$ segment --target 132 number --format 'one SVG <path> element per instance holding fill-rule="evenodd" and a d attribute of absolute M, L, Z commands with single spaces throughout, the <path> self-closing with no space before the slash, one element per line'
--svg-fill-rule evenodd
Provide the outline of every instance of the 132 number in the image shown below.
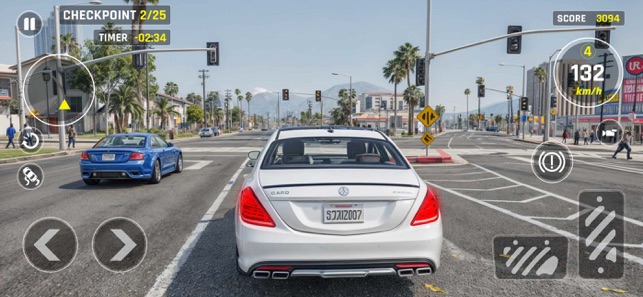
<path fill-rule="evenodd" d="M 594 72 L 593 81 L 602 81 L 604 80 L 603 76 L 604 68 L 602 64 L 592 65 L 584 64 L 580 65 L 576 64 L 571 66 L 571 71 L 573 71 L 575 81 L 588 81 L 592 80 L 592 72 Z"/>

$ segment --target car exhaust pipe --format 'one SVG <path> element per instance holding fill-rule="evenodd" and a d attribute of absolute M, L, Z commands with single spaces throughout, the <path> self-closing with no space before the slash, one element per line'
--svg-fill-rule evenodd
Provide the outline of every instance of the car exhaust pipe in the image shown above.
<path fill-rule="evenodd" d="M 270 272 L 268 271 L 254 271 L 252 275 L 254 279 L 266 279 L 270 278 Z"/>
<path fill-rule="evenodd" d="M 290 275 L 290 273 L 286 271 L 276 271 L 272 273 L 272 279 L 288 279 Z"/>
<path fill-rule="evenodd" d="M 421 268 L 417 268 L 415 272 L 418 275 L 427 275 L 432 273 L 432 271 L 431 267 L 423 267 Z"/>
<path fill-rule="evenodd" d="M 410 269 L 401 269 L 397 270 L 398 276 L 403 277 L 409 277 L 414 275 L 414 270 L 409 268 Z"/>

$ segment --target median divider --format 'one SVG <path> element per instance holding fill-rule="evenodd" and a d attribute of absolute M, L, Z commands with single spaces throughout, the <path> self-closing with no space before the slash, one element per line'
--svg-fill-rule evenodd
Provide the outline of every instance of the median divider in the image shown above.
<path fill-rule="evenodd" d="M 406 157 L 409 163 L 419 163 L 423 164 L 438 163 L 453 163 L 452 157 L 447 153 L 444 151 L 440 149 L 438 149 L 439 156 L 408 156 Z"/>

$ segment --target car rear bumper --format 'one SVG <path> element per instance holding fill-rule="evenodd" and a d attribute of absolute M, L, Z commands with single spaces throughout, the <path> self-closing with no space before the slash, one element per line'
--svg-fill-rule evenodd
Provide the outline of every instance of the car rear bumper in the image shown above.
<path fill-rule="evenodd" d="M 148 179 L 152 177 L 152 170 L 151 166 L 145 166 L 144 161 L 129 161 L 124 163 L 114 164 L 105 164 L 93 163 L 85 161 L 81 161 L 80 167 L 81 177 L 84 179 Z"/>
<path fill-rule="evenodd" d="M 268 263 L 272 265 L 289 265 L 293 267 L 290 272 L 292 276 L 297 276 L 296 270 L 325 270 L 338 268 L 334 266 L 327 267 L 315 264 L 321 261 L 325 263 L 345 263 L 344 269 L 358 269 L 375 268 L 379 269 L 394 268 L 396 274 L 399 269 L 394 267 L 395 264 L 411 261 L 418 261 L 428 264 L 433 272 L 439 267 L 442 244 L 442 234 L 441 219 L 428 225 L 415 227 L 407 226 L 401 226 L 391 231 L 357 235 L 329 235 L 305 233 L 288 229 L 258 227 L 244 223 L 237 217 L 236 235 L 237 247 L 239 254 L 238 267 L 244 272 L 251 275 L 259 267 Z"/>

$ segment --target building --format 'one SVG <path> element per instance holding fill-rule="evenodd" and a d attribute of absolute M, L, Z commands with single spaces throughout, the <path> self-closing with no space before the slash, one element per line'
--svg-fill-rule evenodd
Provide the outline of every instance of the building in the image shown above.
<path fill-rule="evenodd" d="M 393 93 L 363 93 L 358 96 L 356 103 L 356 112 L 377 111 L 378 109 L 387 110 L 385 109 L 394 110 L 394 99 Z M 408 109 L 408 104 L 405 103 L 403 99 L 403 94 L 397 94 L 397 100 L 398 110 Z"/>
<path fill-rule="evenodd" d="M 45 20 L 43 20 L 42 31 L 37 35 L 33 38 L 34 42 L 34 55 L 38 56 L 49 53 L 53 53 L 51 49 L 55 42 L 54 38 L 55 36 L 55 22 L 54 13 L 52 12 L 49 17 Z M 62 22 L 60 25 L 60 34 L 65 35 L 69 33 L 80 43 L 83 41 L 82 32 L 81 26 L 80 26 L 74 22 Z"/>

